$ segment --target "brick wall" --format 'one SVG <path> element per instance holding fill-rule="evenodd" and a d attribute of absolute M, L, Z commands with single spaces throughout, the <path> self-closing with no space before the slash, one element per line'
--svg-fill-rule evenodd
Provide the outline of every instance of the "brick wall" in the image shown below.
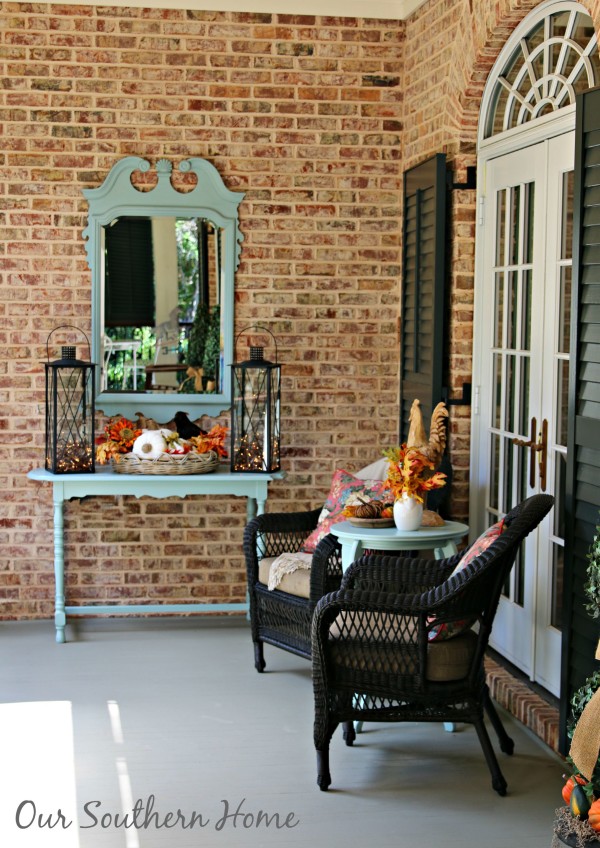
<path fill-rule="evenodd" d="M 397 317 L 400 267 L 401 107 L 402 22 L 37 4 L 5 3 L 2 12 L 2 201 L 7 211 L 1 242 L 0 339 L 4 353 L 0 366 L 0 474 L 4 501 L 0 521 L 0 617 L 50 616 L 53 609 L 51 490 L 26 480 L 26 471 L 43 463 L 44 344 L 51 329 L 64 322 L 90 330 L 90 278 L 82 238 L 86 209 L 81 189 L 99 185 L 114 162 L 126 154 L 174 160 L 201 155 L 215 164 L 229 189 L 246 191 L 239 221 L 245 238 L 236 284 L 236 328 L 260 319 L 276 333 L 283 369 L 283 443 L 288 482 L 271 487 L 270 510 L 314 506 L 323 498 L 335 467 L 355 469 L 378 456 L 397 434 Z M 246 595 L 241 539 L 245 518 L 244 500 L 225 498 L 169 500 L 101 498 L 66 505 L 67 601 L 237 601 Z"/>
<path fill-rule="evenodd" d="M 50 616 L 53 608 L 51 492 L 26 480 L 26 471 L 43 463 L 43 362 L 47 334 L 65 321 L 90 329 L 90 276 L 81 235 L 86 209 L 80 189 L 99 185 L 113 163 L 126 154 L 174 160 L 200 155 L 215 163 L 228 187 L 246 192 L 239 219 L 245 238 L 236 284 L 236 328 L 265 321 L 277 336 L 283 368 L 283 445 L 287 482 L 272 485 L 269 510 L 313 507 L 323 500 L 334 468 L 356 470 L 396 438 L 402 170 L 434 153 L 445 151 L 459 181 L 475 159 L 478 108 L 485 80 L 507 36 L 535 3 L 530 0 L 429 0 L 406 22 L 299 16 L 5 3 L 1 12 L 2 80 L 1 200 L 8 210 L 1 238 L 0 321 L 0 481 L 4 502 L 0 517 L 0 617 Z M 246 514 L 242 500 L 223 498 L 156 501 L 106 498 L 67 505 L 68 603 L 93 600 L 236 600 L 246 592 L 240 542 Z M 475 193 L 461 190 L 452 197 L 448 378 L 454 396 L 470 378 L 473 310 Z M 455 470 L 454 513 L 458 518 L 468 513 L 469 407 L 451 408 L 451 454 Z"/>

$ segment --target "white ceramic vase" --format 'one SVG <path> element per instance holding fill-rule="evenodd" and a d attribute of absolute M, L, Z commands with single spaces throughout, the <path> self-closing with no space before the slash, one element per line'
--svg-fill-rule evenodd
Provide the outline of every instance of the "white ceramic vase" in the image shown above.
<path fill-rule="evenodd" d="M 402 531 L 412 531 L 418 529 L 421 525 L 423 513 L 423 504 L 414 498 L 403 494 L 402 497 L 394 502 L 393 511 L 394 522 L 397 528 Z"/>

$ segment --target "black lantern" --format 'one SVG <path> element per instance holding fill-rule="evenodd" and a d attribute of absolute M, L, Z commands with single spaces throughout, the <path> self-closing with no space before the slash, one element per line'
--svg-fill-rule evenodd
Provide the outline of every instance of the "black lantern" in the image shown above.
<path fill-rule="evenodd" d="M 46 413 L 45 468 L 56 474 L 95 472 L 94 439 L 95 365 L 89 362 L 77 360 L 75 346 L 63 346 L 60 360 L 45 362 L 46 376 Z M 49 334 L 47 341 L 47 355 L 49 361 L 49 341 L 52 334 L 63 327 L 58 327 Z M 89 341 L 86 337 L 89 356 Z"/>
<path fill-rule="evenodd" d="M 231 463 L 231 470 L 237 472 L 273 472 L 280 469 L 280 399 L 281 365 L 264 359 L 264 347 L 250 347 L 250 360 L 232 364 Z M 277 361 L 277 346 L 273 334 L 266 328 L 256 326 L 256 330 L 264 330 L 270 334 L 275 345 L 275 358 Z"/>

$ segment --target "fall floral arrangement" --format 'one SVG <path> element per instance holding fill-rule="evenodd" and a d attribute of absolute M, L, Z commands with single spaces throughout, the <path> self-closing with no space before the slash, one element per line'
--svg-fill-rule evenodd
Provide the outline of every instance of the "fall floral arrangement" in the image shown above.
<path fill-rule="evenodd" d="M 126 418 L 119 417 L 118 419 L 111 419 L 104 428 L 104 432 L 96 441 L 96 459 L 99 464 L 107 464 L 111 459 L 118 462 L 121 455 L 131 453 L 140 459 L 149 460 L 156 460 L 166 455 L 177 457 L 191 453 L 202 454 L 212 451 L 222 458 L 228 456 L 224 446 L 227 435 L 227 428 L 216 424 L 209 432 L 186 439 L 181 438 L 177 432 L 167 428 L 151 429 L 142 429 Z"/>
<path fill-rule="evenodd" d="M 444 486 L 446 482 L 446 475 L 441 472 L 436 472 L 434 463 L 423 453 L 416 448 L 409 447 L 404 442 L 401 446 L 388 449 L 383 452 L 389 463 L 387 478 L 384 485 L 386 489 L 390 490 L 396 500 L 412 498 L 423 504 L 427 492 Z"/>

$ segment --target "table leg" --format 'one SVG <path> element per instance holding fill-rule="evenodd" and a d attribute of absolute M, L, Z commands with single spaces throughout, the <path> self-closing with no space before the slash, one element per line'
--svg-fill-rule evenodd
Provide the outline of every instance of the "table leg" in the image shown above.
<path fill-rule="evenodd" d="M 452 556 L 457 553 L 457 547 L 455 541 L 447 541 L 442 546 L 434 548 L 434 555 L 435 559 L 443 559 Z"/>
<path fill-rule="evenodd" d="M 436 559 L 441 559 L 449 557 L 457 553 L 457 547 L 454 541 L 448 541 L 443 546 L 434 549 L 434 555 Z M 455 722 L 444 722 L 443 724 L 445 732 L 454 732 L 456 728 Z"/>
<path fill-rule="evenodd" d="M 360 557 L 363 551 L 362 541 L 359 539 L 348 541 L 344 540 L 341 542 L 342 548 L 341 554 L 342 560 L 342 571 L 345 572 L 354 561 Z"/>
<path fill-rule="evenodd" d="M 55 583 L 55 613 L 56 643 L 66 643 L 65 631 L 66 623 L 64 586 L 64 529 L 63 500 L 55 497 L 54 504 L 54 561 Z"/>
<path fill-rule="evenodd" d="M 247 522 L 248 523 L 254 519 L 258 514 L 262 514 L 264 511 L 264 501 L 257 502 L 257 499 L 251 497 L 247 497 L 247 508 L 246 512 Z M 260 509 L 257 509 L 257 504 L 260 504 Z"/>

